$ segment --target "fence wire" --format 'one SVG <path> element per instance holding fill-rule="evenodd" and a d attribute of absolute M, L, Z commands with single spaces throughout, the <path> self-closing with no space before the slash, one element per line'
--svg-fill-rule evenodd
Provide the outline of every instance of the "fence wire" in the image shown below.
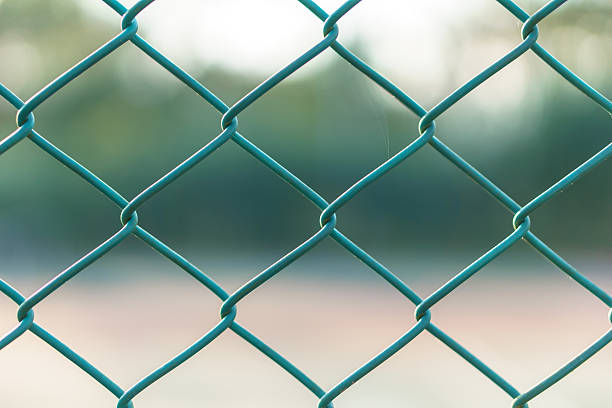
<path fill-rule="evenodd" d="M 578 271 L 531 231 L 529 214 L 612 155 L 612 142 L 525 205 L 521 205 L 435 136 L 435 119 L 489 78 L 530 50 L 570 83 L 612 115 L 612 102 L 575 74 L 538 44 L 538 24 L 567 0 L 551 0 L 530 16 L 511 0 L 496 0 L 522 24 L 521 41 L 510 51 L 430 109 L 425 109 L 399 88 L 340 43 L 338 21 L 361 0 L 348 0 L 329 15 L 312 0 L 297 0 L 323 22 L 323 39 L 263 82 L 230 107 L 204 86 L 139 36 L 136 16 L 155 0 L 141 0 L 129 9 L 116 0 L 102 0 L 121 17 L 121 31 L 106 43 L 48 84 L 25 102 L 0 83 L 0 95 L 17 109 L 17 129 L 0 142 L 0 155 L 27 138 L 101 192 L 120 208 L 121 229 L 26 298 L 1 278 L 0 290 L 17 304 L 17 325 L 0 339 L 0 350 L 29 330 L 71 361 L 118 398 L 117 408 L 132 407 L 134 398 L 152 384 L 207 346 L 227 330 L 231 330 L 273 361 L 314 394 L 318 400 L 318 407 L 333 407 L 333 400 L 425 331 L 429 332 L 509 395 L 513 408 L 528 407 L 528 402 L 562 379 L 612 341 L 612 328 L 564 365 L 530 388 L 521 392 L 496 371 L 433 323 L 430 308 L 520 240 L 524 240 L 571 278 L 610 308 L 609 318 L 612 324 L 612 297 Z M 221 113 L 221 133 L 211 141 L 129 201 L 89 170 L 34 130 L 34 110 L 60 89 L 127 42 L 133 44 L 199 95 Z M 130 235 L 135 235 L 192 276 L 221 300 L 220 321 L 195 342 L 129 388 L 123 388 L 35 321 L 33 308 Z M 262 163 L 321 210 L 320 230 L 308 239 L 230 294 L 188 260 L 138 224 L 137 209 L 154 195 L 191 169 L 226 143 L 235 143 Z M 237 116 L 275 86 L 329 48 L 396 99 L 419 118 L 418 137 L 395 155 L 364 176 L 330 203 L 239 132 Z M 328 236 L 370 268 L 414 304 L 416 322 L 407 332 L 369 361 L 328 390 L 323 389 L 310 377 L 236 321 L 238 303 Z M 353 242 L 338 229 L 335 213 L 361 191 L 426 145 L 430 146 L 483 188 L 513 215 L 511 233 L 434 292 L 422 298 L 381 263 Z"/>

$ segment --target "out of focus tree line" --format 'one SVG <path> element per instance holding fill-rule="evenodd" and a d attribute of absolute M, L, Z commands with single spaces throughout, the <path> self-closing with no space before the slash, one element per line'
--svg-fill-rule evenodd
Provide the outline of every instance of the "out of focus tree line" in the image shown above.
<path fill-rule="evenodd" d="M 220 113 L 129 43 L 35 109 L 37 131 L 89 169 L 130 199 L 220 133 Z M 528 55 L 523 70 L 517 73 L 512 66 L 490 81 L 503 81 L 506 91 L 492 96 L 487 83 L 436 120 L 438 137 L 523 205 L 612 141 L 612 121 L 610 115 L 566 82 L 533 55 Z M 418 137 L 418 118 L 339 58 L 314 73 L 285 81 L 239 115 L 239 131 L 330 201 L 382 162 Z M 316 230 L 320 211 L 239 147 L 230 142 L 138 210 L 142 225 L 174 245 L 205 248 L 228 247 L 238 251 L 270 247 L 292 248 Z M 338 228 L 367 248 L 427 248 L 443 251 L 473 246 L 490 247 L 512 231 L 510 213 L 428 145 L 403 164 L 363 192 L 338 212 Z M 26 140 L 0 157 L 0 254 L 60 246 L 91 248 L 119 228 L 119 209 L 85 182 Z M 71 2 L 24 2 L 0 1 L 0 81 L 25 99 L 116 33 L 119 23 L 112 27 L 95 21 Z M 612 243 L 612 166 L 608 161 L 532 214 L 533 230 L 554 247 L 569 247 L 581 250 L 609 250 Z M 592 63 L 601 67 L 601 74 L 585 78 L 609 98 L 612 94 L 610 4 L 602 2 L 592 14 L 576 7 L 549 22 L 541 43 L 546 46 L 556 35 L 572 39 L 563 47 L 550 47 L 570 67 L 579 66 L 587 45 L 597 51 Z M 266 78 L 216 67 L 205 67 L 189 72 L 230 105 Z M 0 129 L 3 138 L 15 129 L 15 109 L 0 101 Z M 453 49 L 457 55 L 476 51 L 469 45 L 486 40 L 466 32 Z M 491 38 L 518 39 L 519 25 L 511 34 L 485 23 L 481 30 L 491 30 Z M 518 91 L 510 79 L 519 74 L 525 76 L 520 100 L 504 103 L 506 96 Z M 580 32 L 592 31 L 586 45 L 570 32 L 578 20 Z M 446 95 L 433 95 L 422 103 L 428 108 Z M 451 64 L 447 82 L 456 88 Z"/>

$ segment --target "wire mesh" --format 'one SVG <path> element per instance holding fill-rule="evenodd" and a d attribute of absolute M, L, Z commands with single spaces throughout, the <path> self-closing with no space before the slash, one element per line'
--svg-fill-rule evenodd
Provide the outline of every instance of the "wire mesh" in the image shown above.
<path fill-rule="evenodd" d="M 538 43 L 538 24 L 567 0 L 552 0 L 531 15 L 510 0 L 496 0 L 522 24 L 521 41 L 510 51 L 430 109 L 425 109 L 403 91 L 340 43 L 338 21 L 361 0 L 348 0 L 329 15 L 312 0 L 299 0 L 311 13 L 323 22 L 323 39 L 259 85 L 230 107 L 194 78 L 153 47 L 139 35 L 136 16 L 154 0 L 141 0 L 129 9 L 116 0 L 104 0 L 121 18 L 121 31 L 107 42 L 25 101 L 0 83 L 0 95 L 17 109 L 17 129 L 0 142 L 0 155 L 26 138 L 86 181 L 120 208 L 121 229 L 26 298 L 1 278 L 0 290 L 17 304 L 17 325 L 0 339 L 0 350 L 29 330 L 75 364 L 116 397 L 118 408 L 132 407 L 134 398 L 152 384 L 203 349 L 227 330 L 231 330 L 273 361 L 310 391 L 318 400 L 318 407 L 332 407 L 334 399 L 425 331 L 429 332 L 490 380 L 511 398 L 513 408 L 527 407 L 528 402 L 562 379 L 612 341 L 612 328 L 564 365 L 530 388 L 521 392 L 496 371 L 433 323 L 430 309 L 454 290 L 517 242 L 523 240 L 608 307 L 612 307 L 612 297 L 572 266 L 530 230 L 530 214 L 556 194 L 573 183 L 612 154 L 612 142 L 526 204 L 521 205 L 436 137 L 435 119 L 485 81 L 530 50 L 567 81 L 612 115 L 612 102 L 568 69 Z M 55 146 L 34 129 L 34 110 L 60 89 L 127 42 L 132 43 L 211 105 L 221 114 L 222 133 L 129 201 L 84 166 Z M 186 349 L 127 389 L 123 388 L 35 321 L 34 308 L 72 278 L 103 256 L 130 235 L 136 236 L 189 274 L 221 300 L 220 321 Z M 137 209 L 156 194 L 212 154 L 225 143 L 235 143 L 267 167 L 321 210 L 320 229 L 308 239 L 230 294 L 180 254 L 138 224 Z M 419 117 L 418 137 L 400 151 L 363 177 L 330 202 L 238 132 L 238 115 L 278 84 L 329 48 L 401 103 L 406 109 Z M 326 238 L 334 240 L 392 286 L 415 306 L 415 323 L 407 332 L 365 364 L 327 390 L 236 321 L 237 307 L 239 302 Z M 366 187 L 427 145 L 434 149 L 485 190 L 512 214 L 512 233 L 428 296 L 421 297 L 381 263 L 353 242 L 337 228 L 336 212 Z M 608 317 L 612 323 L 612 308 Z"/>

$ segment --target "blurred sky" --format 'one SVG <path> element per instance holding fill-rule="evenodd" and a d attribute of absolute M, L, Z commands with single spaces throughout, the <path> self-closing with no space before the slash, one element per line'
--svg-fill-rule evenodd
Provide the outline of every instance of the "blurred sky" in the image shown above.
<path fill-rule="evenodd" d="M 377 0 L 360 2 L 340 20 L 340 41 L 354 50 L 370 64 L 399 84 L 412 86 L 407 90 L 430 100 L 438 100 L 505 54 L 520 42 L 520 22 L 498 3 L 492 0 L 478 0 L 459 2 L 454 0 L 416 1 Z M 151 43 L 186 67 L 219 66 L 225 69 L 267 76 L 278 70 L 322 38 L 322 22 L 297 0 L 237 1 L 158 0 L 138 16 L 140 30 Z M 577 20 L 570 30 L 546 32 L 548 24 L 570 9 L 579 10 L 588 4 L 578 0 L 564 5 L 541 23 L 540 44 L 552 46 L 552 53 L 573 54 L 569 65 L 596 84 L 606 76 L 602 61 L 610 47 L 602 47 L 602 32 L 592 33 L 586 29 L 591 22 Z M 526 57 L 515 62 L 504 73 L 504 81 L 493 81 L 478 96 L 486 108 L 519 101 L 524 95 L 533 60 Z M 77 2 L 91 15 L 117 27 L 120 21 L 114 11 L 98 0 Z M 332 59 L 340 58 L 329 50 L 290 77 L 297 78 L 319 72 Z M 319 0 L 318 4 L 329 13 L 342 4 L 340 0 Z M 537 10 L 545 2 L 532 0 L 516 2 L 530 12 Z M 588 1 L 591 8 L 594 3 L 606 4 L 606 0 Z M 603 32 L 612 33 L 612 19 Z M 471 41 L 470 48 L 463 45 Z M 135 2 L 125 1 L 126 6 Z"/>

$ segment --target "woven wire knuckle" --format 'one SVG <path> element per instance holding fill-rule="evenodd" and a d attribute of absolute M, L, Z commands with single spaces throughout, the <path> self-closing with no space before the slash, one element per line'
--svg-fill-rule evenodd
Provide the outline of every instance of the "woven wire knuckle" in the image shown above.
<path fill-rule="evenodd" d="M 125 12 L 121 21 L 121 29 L 124 30 L 131 26 L 134 26 L 134 31 L 138 30 L 137 29 L 137 24 L 135 20 L 134 20 L 137 15 L 146 7 L 155 0 L 140 0 L 136 3 L 129 9 Z"/>
<path fill-rule="evenodd" d="M 520 44 L 428 110 L 339 42 L 338 22 L 361 0 L 349 0 L 329 14 L 312 0 L 297 0 L 323 24 L 323 39 L 289 63 L 230 106 L 139 36 L 136 16 L 155 0 L 140 0 L 128 9 L 115 0 L 102 0 L 120 16 L 121 32 L 24 101 L 0 83 L 0 95 L 16 109 L 17 129 L 0 141 L 0 155 L 26 138 L 103 194 L 120 209 L 121 228 L 112 235 L 26 298 L 0 278 L 0 291 L 17 304 L 17 325 L 0 338 L 0 351 L 29 330 L 84 371 L 117 398 L 117 408 L 131 408 L 135 397 L 161 378 L 205 348 L 227 330 L 232 331 L 296 379 L 318 399 L 318 408 L 333 407 L 332 401 L 426 330 L 511 397 L 513 408 L 527 407 L 527 403 L 574 370 L 612 341 L 612 328 L 573 359 L 528 390 L 521 392 L 494 370 L 433 323 L 431 308 L 520 240 L 524 240 L 567 275 L 610 308 L 608 319 L 612 324 L 612 296 L 580 273 L 532 232 L 530 216 L 534 210 L 612 155 L 612 142 L 525 205 L 519 204 L 436 136 L 435 119 L 481 84 L 530 50 L 571 84 L 612 115 L 612 102 L 577 76 L 538 44 L 538 24 L 562 5 L 567 0 L 551 0 L 530 16 L 511 0 L 497 0 L 500 4 L 522 23 Z M 129 201 L 84 166 L 48 141 L 34 129 L 34 111 L 53 94 L 129 41 L 216 109 L 221 116 L 221 133 Z M 35 322 L 33 308 L 132 234 L 175 264 L 221 300 L 220 321 L 173 358 L 127 389 L 123 389 L 92 364 Z M 267 167 L 321 210 L 317 232 L 232 293 L 227 292 L 210 277 L 157 237 L 138 225 L 137 210 L 142 204 L 211 155 L 224 143 L 234 143 Z M 329 201 L 244 136 L 238 132 L 238 116 L 254 102 L 328 48 L 397 100 L 411 113 L 419 118 L 415 139 L 396 154 L 357 180 L 335 199 Z M 335 241 L 393 287 L 415 306 L 415 323 L 399 338 L 370 360 L 326 391 L 310 377 L 236 321 L 238 303 L 328 237 Z M 337 228 L 336 212 L 369 185 L 409 158 L 425 145 L 429 145 L 489 193 L 512 214 L 512 232 L 431 294 L 423 298 L 375 258 L 352 241 Z"/>

